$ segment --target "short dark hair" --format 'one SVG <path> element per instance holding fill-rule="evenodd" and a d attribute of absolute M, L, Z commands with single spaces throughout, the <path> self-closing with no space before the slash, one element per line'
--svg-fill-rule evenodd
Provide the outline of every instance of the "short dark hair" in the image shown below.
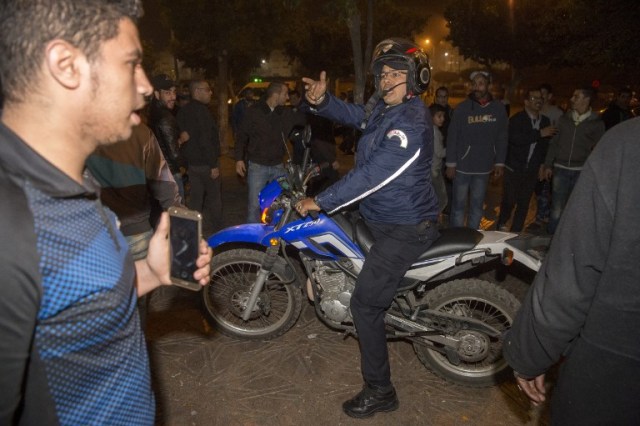
<path fill-rule="evenodd" d="M 253 88 L 249 87 L 245 88 L 244 88 L 239 95 L 240 98 L 246 98 L 250 96 L 252 98 L 253 98 L 254 92 Z"/>
<path fill-rule="evenodd" d="M 443 112 L 445 115 L 446 118 L 447 109 L 443 106 L 439 104 L 434 103 L 429 106 L 429 111 L 430 109 L 431 116 L 435 116 L 435 114 L 439 112 Z"/>
<path fill-rule="evenodd" d="M 189 91 L 191 96 L 193 97 L 199 85 L 203 83 L 207 83 L 208 85 L 208 81 L 204 79 L 199 78 L 197 79 L 191 80 L 189 84 Z"/>
<path fill-rule="evenodd" d="M 280 81 L 274 81 L 269 84 L 269 85 L 266 92 L 266 97 L 267 99 L 273 95 L 274 94 L 281 92 L 283 86 L 288 88 L 288 87 L 284 82 Z"/>
<path fill-rule="evenodd" d="M 436 96 L 439 91 L 443 91 L 446 92 L 447 96 L 449 93 L 449 89 L 445 86 L 441 86 L 437 88 L 435 92 Z"/>
<path fill-rule="evenodd" d="M 539 87 L 530 87 L 523 92 L 523 100 L 527 101 L 530 97 L 531 92 L 541 92 L 541 88 Z"/>
<path fill-rule="evenodd" d="M 631 95 L 633 94 L 633 92 L 631 88 L 627 86 L 623 87 L 618 90 L 618 95 L 625 93 Z"/>
<path fill-rule="evenodd" d="M 592 86 L 588 86 L 586 85 L 576 89 L 582 92 L 583 96 L 584 96 L 590 99 L 590 104 L 595 100 L 596 94 L 596 90 Z"/>
<path fill-rule="evenodd" d="M 540 91 L 541 90 L 545 90 L 549 93 L 553 94 L 554 93 L 551 85 L 547 83 L 544 83 L 539 86 Z"/>
<path fill-rule="evenodd" d="M 3 92 L 8 102 L 20 102 L 29 91 L 44 59 L 45 49 L 48 43 L 57 39 L 64 40 L 76 47 L 93 63 L 100 56 L 102 43 L 118 36 L 120 22 L 124 17 L 134 21 L 142 15 L 141 0 L 4 0 L 0 4 L 0 78 L 3 83 Z"/>

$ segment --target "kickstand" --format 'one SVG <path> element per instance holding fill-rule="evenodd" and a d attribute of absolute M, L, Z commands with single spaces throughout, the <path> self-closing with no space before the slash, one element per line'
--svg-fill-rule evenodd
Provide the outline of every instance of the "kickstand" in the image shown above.
<path fill-rule="evenodd" d="M 343 340 L 345 340 L 350 336 L 352 336 L 357 339 L 357 334 L 355 331 L 351 330 L 345 330 L 343 334 Z"/>

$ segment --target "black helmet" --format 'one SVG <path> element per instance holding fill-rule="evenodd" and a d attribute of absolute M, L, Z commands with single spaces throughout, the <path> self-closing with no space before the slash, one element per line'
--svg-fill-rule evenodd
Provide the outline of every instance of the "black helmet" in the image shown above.
<path fill-rule="evenodd" d="M 390 38 L 382 41 L 375 47 L 372 58 L 371 70 L 375 78 L 375 88 L 379 89 L 380 78 L 379 78 L 382 68 L 385 64 L 394 69 L 408 71 L 407 82 L 408 93 L 418 95 L 424 92 L 428 87 L 430 80 L 430 67 L 427 54 L 415 44 L 407 40 L 398 38 Z"/>

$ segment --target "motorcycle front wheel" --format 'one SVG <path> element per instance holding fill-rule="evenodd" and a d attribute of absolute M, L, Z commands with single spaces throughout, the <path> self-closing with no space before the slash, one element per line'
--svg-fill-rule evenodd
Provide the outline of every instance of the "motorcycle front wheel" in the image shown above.
<path fill-rule="evenodd" d="M 474 330 L 459 330 L 452 337 L 460 341 L 456 354 L 460 361 L 457 365 L 452 364 L 446 355 L 419 342 L 414 342 L 413 347 L 419 359 L 425 366 L 444 379 L 457 384 L 472 387 L 486 387 L 500 382 L 510 374 L 510 368 L 502 356 L 502 337 L 495 338 Z M 509 292 L 493 283 L 476 279 L 463 279 L 453 281 L 440 285 L 426 294 L 425 299 L 430 309 L 479 320 L 498 330 L 501 334 L 510 328 L 521 303 Z"/>
<path fill-rule="evenodd" d="M 216 255 L 212 258 L 210 284 L 205 287 L 202 293 L 205 311 L 217 330 L 227 336 L 248 339 L 270 339 L 280 336 L 293 326 L 301 313 L 302 303 L 302 293 L 299 281 L 303 275 L 299 266 L 292 262 L 297 276 L 293 282 L 287 283 L 284 277 L 274 271 L 269 275 L 247 322 L 242 319 L 253 283 L 262 263 L 265 253 L 258 250 L 246 249 L 234 249 Z"/>

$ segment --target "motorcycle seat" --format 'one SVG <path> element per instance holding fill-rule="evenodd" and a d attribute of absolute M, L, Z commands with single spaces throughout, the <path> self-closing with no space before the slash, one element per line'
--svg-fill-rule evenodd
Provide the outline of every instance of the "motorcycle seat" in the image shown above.
<path fill-rule="evenodd" d="M 483 234 L 476 230 L 469 228 L 460 227 L 456 228 L 451 228 L 440 230 L 440 237 L 416 260 L 419 261 L 445 256 L 462 252 L 473 248 L 482 240 Z M 355 228 L 355 239 L 366 255 L 375 241 L 369 229 L 364 221 L 361 219 L 356 221 Z"/>
<path fill-rule="evenodd" d="M 471 249 L 477 245 L 483 238 L 483 234 L 476 230 L 464 227 L 457 227 L 440 230 L 440 237 L 419 257 L 418 261 L 441 257 L 466 251 Z"/>

